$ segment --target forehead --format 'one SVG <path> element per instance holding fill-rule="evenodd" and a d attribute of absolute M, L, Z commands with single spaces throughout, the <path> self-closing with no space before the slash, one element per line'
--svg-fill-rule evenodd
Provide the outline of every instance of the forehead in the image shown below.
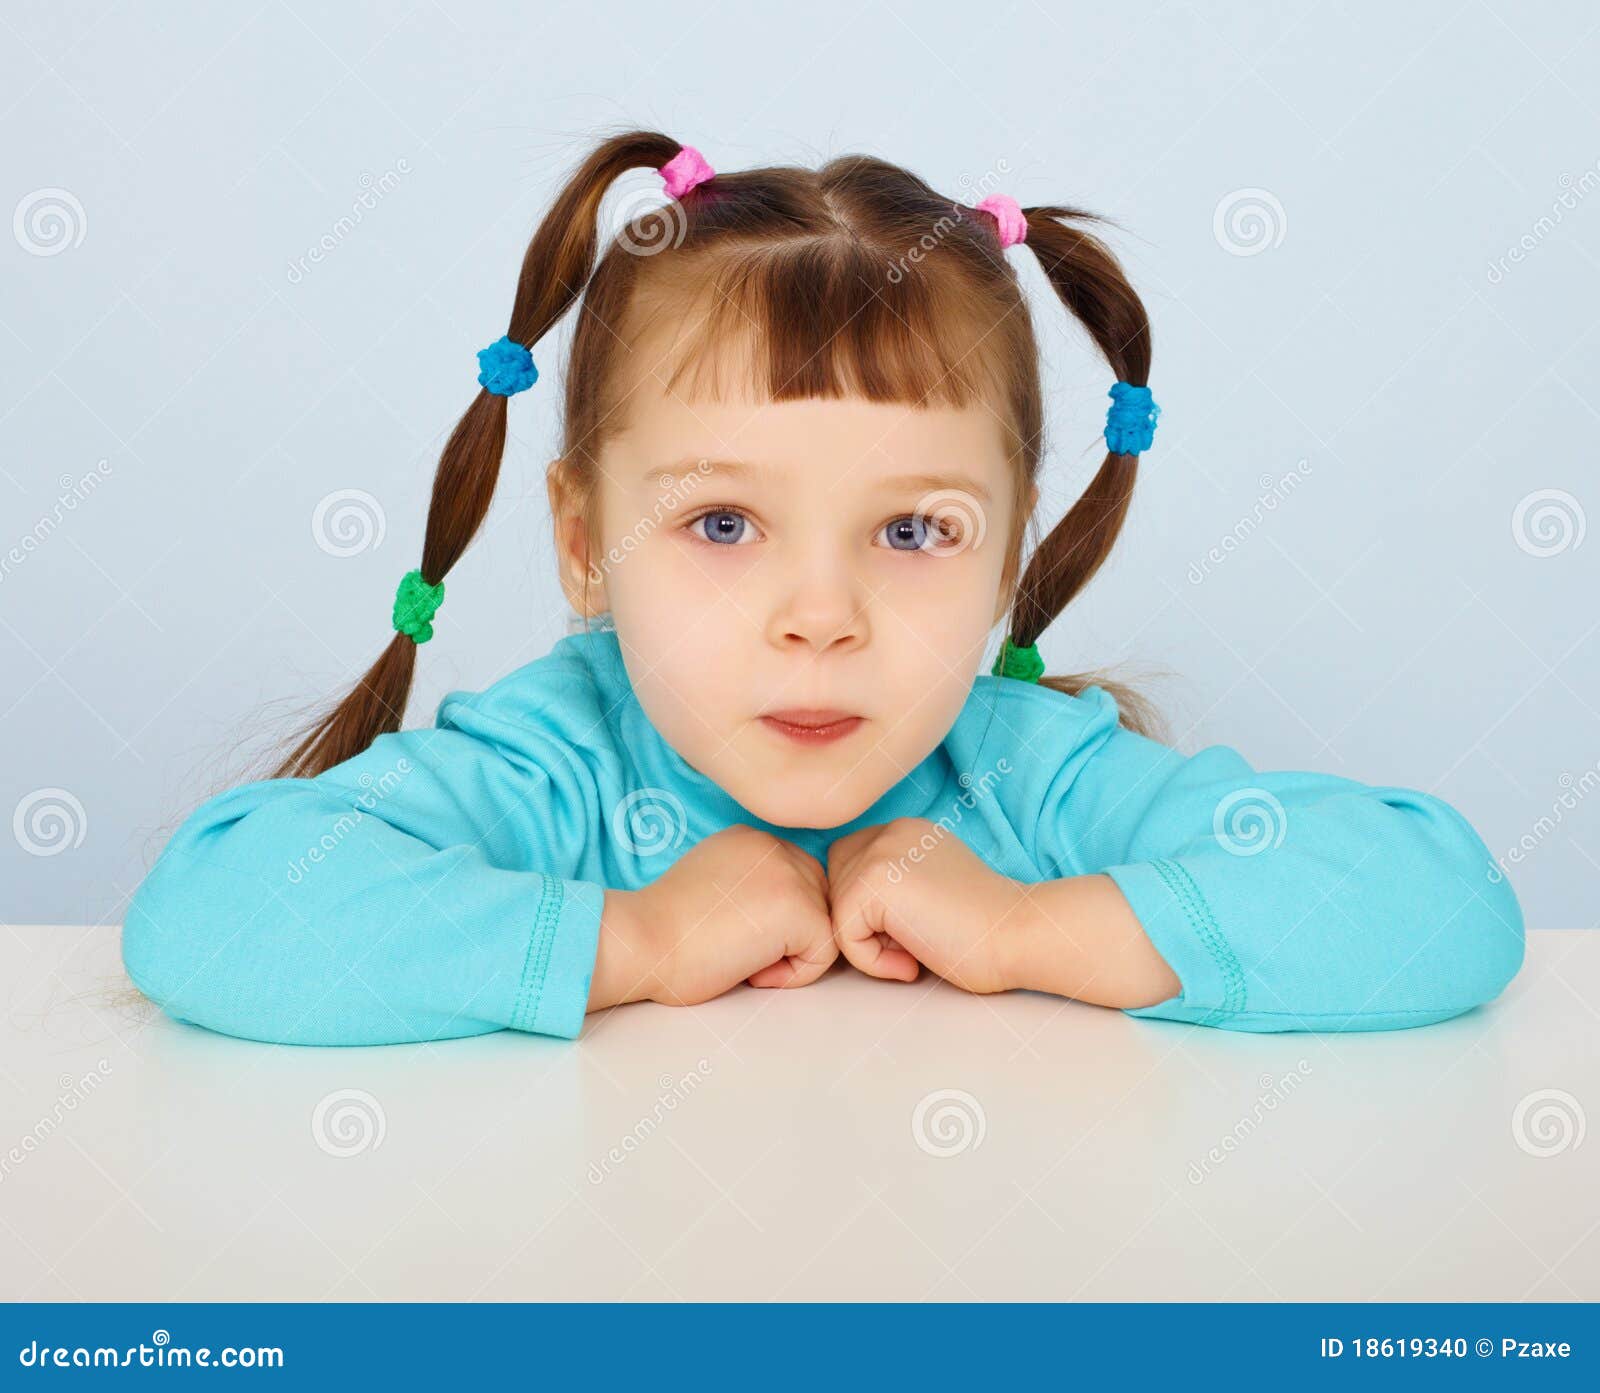
<path fill-rule="evenodd" d="M 754 334 L 718 340 L 714 362 L 688 361 L 707 347 L 702 325 L 693 307 L 647 315 L 623 340 L 628 346 L 620 356 L 611 438 L 606 451 L 643 466 L 707 459 L 736 459 L 773 467 L 775 474 L 799 465 L 844 487 L 853 479 L 915 470 L 940 471 L 961 466 L 997 496 L 1010 463 L 1009 430 L 997 404 L 986 394 L 973 394 L 962 404 L 939 400 L 872 400 L 840 383 L 837 395 L 773 397 L 762 378 Z"/>

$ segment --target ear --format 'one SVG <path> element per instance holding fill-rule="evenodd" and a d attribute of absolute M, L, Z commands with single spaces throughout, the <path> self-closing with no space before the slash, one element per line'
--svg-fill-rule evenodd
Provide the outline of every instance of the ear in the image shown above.
<path fill-rule="evenodd" d="M 547 469 L 546 482 L 553 523 L 555 549 L 560 582 L 567 602 L 579 615 L 592 616 L 607 608 L 603 572 L 596 578 L 588 578 L 588 530 L 581 511 L 581 494 L 567 462 L 559 458 L 551 461 Z"/>

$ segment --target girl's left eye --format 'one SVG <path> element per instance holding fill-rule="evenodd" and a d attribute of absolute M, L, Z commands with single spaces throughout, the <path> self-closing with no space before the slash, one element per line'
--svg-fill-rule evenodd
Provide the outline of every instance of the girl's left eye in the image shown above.
<path fill-rule="evenodd" d="M 886 525 L 885 530 L 891 548 L 911 552 L 924 551 L 934 554 L 959 548 L 962 536 L 959 520 L 952 516 L 937 516 L 914 514 L 898 518 Z"/>

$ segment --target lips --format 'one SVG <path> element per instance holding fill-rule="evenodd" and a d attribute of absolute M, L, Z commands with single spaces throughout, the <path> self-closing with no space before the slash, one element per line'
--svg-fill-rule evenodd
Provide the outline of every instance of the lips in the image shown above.
<path fill-rule="evenodd" d="M 763 713 L 764 717 L 790 725 L 813 729 L 821 729 L 854 718 L 854 713 L 835 709 L 809 708 L 793 708 Z"/>
<path fill-rule="evenodd" d="M 833 709 L 802 708 L 776 712 L 764 713 L 759 719 L 766 728 L 801 746 L 821 746 L 845 738 L 864 724 L 864 717 Z"/>

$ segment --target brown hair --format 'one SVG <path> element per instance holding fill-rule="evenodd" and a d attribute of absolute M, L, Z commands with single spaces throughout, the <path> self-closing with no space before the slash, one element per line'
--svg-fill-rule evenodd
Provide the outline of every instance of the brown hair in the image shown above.
<path fill-rule="evenodd" d="M 1030 493 L 1044 449 L 1038 349 L 1022 288 L 989 215 L 953 202 L 900 166 L 867 156 L 840 156 L 818 169 L 771 167 L 718 174 L 678 199 L 633 219 L 598 257 L 601 201 L 620 174 L 671 160 L 681 144 L 658 132 L 632 131 L 605 138 L 571 175 L 533 236 L 524 258 L 506 335 L 532 348 L 580 301 L 565 383 L 561 470 L 587 516 L 593 505 L 599 446 L 622 424 L 619 369 L 637 330 L 654 316 L 690 303 L 668 389 L 691 371 L 697 387 L 718 388 L 722 367 L 737 362 L 773 400 L 850 396 L 915 405 L 996 405 L 1015 458 L 1015 519 L 1002 583 L 1013 596 L 1009 633 L 1016 646 L 1031 645 L 1090 580 L 1110 553 L 1127 513 L 1138 456 L 1109 453 L 1079 499 L 1036 548 L 1016 585 Z M 1107 221 L 1078 208 L 1026 207 L 1027 244 L 1064 306 L 1081 322 L 1119 380 L 1145 385 L 1152 355 L 1147 315 L 1114 256 L 1083 224 Z M 432 489 L 420 570 L 428 584 L 440 582 L 468 547 L 491 505 L 506 436 L 507 398 L 482 389 L 444 446 Z M 314 776 L 364 751 L 379 734 L 401 728 L 418 645 L 398 631 L 373 666 L 336 705 L 306 728 L 273 777 Z M 1042 677 L 1041 684 L 1071 695 L 1098 684 L 1117 698 L 1125 726 L 1153 734 L 1158 718 L 1144 697 L 1099 673 Z"/>

